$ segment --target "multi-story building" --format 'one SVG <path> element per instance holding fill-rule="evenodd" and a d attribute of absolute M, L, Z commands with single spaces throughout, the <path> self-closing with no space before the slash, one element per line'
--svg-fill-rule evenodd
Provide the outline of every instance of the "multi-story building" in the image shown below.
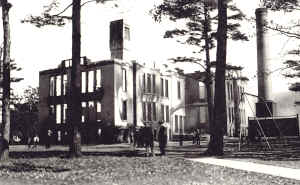
<path fill-rule="evenodd" d="M 240 130 L 243 134 L 243 135 L 247 134 L 247 129 L 248 127 L 246 114 L 245 109 L 245 99 L 243 94 L 241 93 L 245 92 L 244 88 L 248 80 L 247 78 L 242 76 L 241 73 L 242 68 L 240 67 L 235 67 L 232 69 L 227 70 L 226 89 L 226 94 L 227 101 L 226 99 L 227 107 L 227 134 L 230 136 L 234 136 L 238 137 L 240 132 Z"/>
<path fill-rule="evenodd" d="M 244 91 L 245 86 L 248 80 L 247 78 L 242 76 L 242 67 L 228 65 L 226 72 L 226 80 L 225 84 L 226 92 L 226 112 L 227 116 L 226 129 L 225 127 L 226 132 L 225 134 L 229 136 L 239 136 L 240 130 L 245 134 L 247 134 L 247 130 L 248 126 L 246 114 L 245 109 L 245 99 L 242 94 Z M 199 80 L 199 88 L 200 102 L 207 102 L 207 94 L 205 84 L 204 85 L 205 73 L 203 72 L 194 72 L 196 73 L 189 74 L 189 76 Z M 207 106 L 199 106 L 199 123 L 198 127 L 204 129 L 208 131 L 209 127 L 208 118 L 208 111 Z M 212 90 L 212 98 L 214 98 L 214 91 L 215 93 L 214 82 L 211 86 Z M 218 104 L 213 102 L 216 106 Z"/>
<path fill-rule="evenodd" d="M 168 134 L 170 139 L 174 139 L 180 134 L 187 134 L 190 129 L 198 122 L 196 102 L 199 102 L 199 86 L 198 81 L 184 75 L 181 70 L 172 70 L 165 68 L 148 67 L 135 61 L 128 60 L 126 56 L 126 44 L 130 39 L 130 31 L 128 25 L 124 24 L 123 20 L 111 22 L 110 29 L 110 38 L 111 60 L 100 61 L 96 62 L 90 62 L 86 57 L 82 57 L 80 68 L 81 85 L 82 125 L 81 129 L 83 141 L 88 143 L 97 141 L 101 132 L 102 138 L 111 141 L 118 136 L 122 135 L 124 130 L 131 125 L 139 127 L 144 125 L 145 122 L 150 122 L 155 130 L 158 125 L 158 120 L 164 120 L 168 126 Z M 54 140 L 61 143 L 67 139 L 68 131 L 68 116 L 73 116 L 68 114 L 68 95 L 70 91 L 69 86 L 72 60 L 64 60 L 57 68 L 48 70 L 40 71 L 40 90 L 39 121 L 46 127 L 52 131 Z"/>
<path fill-rule="evenodd" d="M 142 65 L 135 63 L 128 63 L 117 59 L 90 63 L 83 58 L 81 68 L 81 83 L 82 123 L 83 137 L 87 140 L 94 140 L 98 130 L 110 125 L 124 129 L 130 125 L 143 126 L 146 121 L 152 123 L 154 128 L 158 126 L 157 124 L 159 120 L 164 120 L 167 124 L 169 128 L 169 139 L 173 138 L 180 134 L 185 134 L 190 128 L 198 122 L 197 117 L 193 116 L 186 117 L 187 114 L 192 115 L 197 108 L 190 105 L 198 100 L 197 81 L 187 77 L 182 73 L 175 71 L 162 72 L 160 69 L 148 68 Z M 71 60 L 65 60 L 58 68 L 42 71 L 40 73 L 40 90 L 39 121 L 44 122 L 51 115 L 55 121 L 50 127 L 56 135 L 57 141 L 62 141 L 67 132 L 68 94 L 69 90 L 70 72 Z M 193 99 L 187 99 L 186 91 Z M 197 91 L 191 91 L 190 85 Z M 185 84 L 187 80 L 190 84 Z M 89 134 L 92 138 L 88 138 Z"/>

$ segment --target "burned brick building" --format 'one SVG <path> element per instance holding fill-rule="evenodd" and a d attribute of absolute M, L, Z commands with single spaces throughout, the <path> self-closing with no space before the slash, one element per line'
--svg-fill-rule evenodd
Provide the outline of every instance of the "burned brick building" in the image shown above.
<path fill-rule="evenodd" d="M 243 68 L 239 66 L 235 66 L 228 64 L 226 68 L 225 93 L 226 91 L 226 109 L 227 119 L 226 124 L 224 129 L 225 133 L 224 134 L 228 136 L 235 136 L 235 137 L 239 136 L 240 130 L 243 134 L 247 134 L 247 128 L 248 126 L 246 110 L 246 104 L 244 96 L 241 95 L 245 92 L 245 87 L 248 81 L 248 78 L 243 76 L 242 72 Z M 198 71 L 193 73 L 187 74 L 190 77 L 199 81 L 199 97 L 202 104 L 207 102 L 207 94 L 205 82 L 206 74 L 207 73 Z M 208 106 L 199 106 L 197 111 L 199 123 L 196 127 L 201 128 L 207 132 L 209 132 L 209 124 Z M 211 85 L 212 91 L 212 96 L 214 98 L 215 88 L 214 80 Z M 214 106 L 218 106 L 217 102 L 212 102 Z M 214 67 L 214 64 L 211 66 Z"/>
<path fill-rule="evenodd" d="M 113 141 L 122 140 L 122 136 L 128 127 L 132 125 L 139 127 L 143 126 L 145 122 L 151 123 L 154 129 L 158 126 L 158 120 L 164 120 L 168 126 L 168 131 L 169 139 L 177 139 L 179 134 L 187 135 L 199 122 L 197 102 L 200 102 L 199 87 L 199 82 L 185 75 L 181 70 L 164 67 L 147 66 L 141 61 L 133 61 L 128 59 L 127 55 L 128 49 L 125 47 L 130 40 L 130 31 L 129 26 L 125 24 L 123 20 L 110 22 L 110 41 L 111 59 L 109 60 L 92 62 L 85 57 L 82 57 L 80 66 L 81 90 L 82 123 L 81 130 L 83 141 L 85 143 L 103 142 L 103 139 Z M 40 95 L 39 114 L 39 120 L 44 126 L 49 128 L 53 134 L 54 142 L 61 143 L 67 142 L 68 134 L 68 116 L 73 116 L 68 114 L 68 108 L 67 101 L 69 88 L 72 60 L 64 60 L 57 68 L 41 71 L 39 78 Z"/>

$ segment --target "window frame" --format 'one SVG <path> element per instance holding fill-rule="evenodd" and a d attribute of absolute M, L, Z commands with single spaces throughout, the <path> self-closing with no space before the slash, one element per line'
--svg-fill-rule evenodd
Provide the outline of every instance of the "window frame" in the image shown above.
<path fill-rule="evenodd" d="M 123 92 L 127 92 L 127 70 L 124 68 L 122 68 L 122 88 Z"/>
<path fill-rule="evenodd" d="M 122 110 L 121 119 L 122 121 L 126 121 L 127 119 L 127 100 L 122 100 Z"/>
<path fill-rule="evenodd" d="M 55 85 L 56 81 L 55 76 L 50 76 L 49 83 L 49 96 L 55 96 L 55 92 L 56 90 Z"/>
<path fill-rule="evenodd" d="M 56 111 L 55 109 L 55 116 L 56 124 L 58 125 L 62 124 L 62 108 L 61 104 L 56 104 L 55 107 Z"/>
<path fill-rule="evenodd" d="M 95 89 L 95 85 L 94 87 L 95 83 L 94 84 L 95 80 L 95 72 L 94 70 L 90 70 L 89 72 L 88 70 L 88 75 L 87 82 L 88 80 L 87 85 L 87 92 L 89 93 L 93 93 Z"/>
<path fill-rule="evenodd" d="M 177 81 L 177 98 L 180 99 L 181 99 L 181 85 L 180 81 Z"/>
<path fill-rule="evenodd" d="M 56 79 L 55 88 L 55 95 L 57 96 L 61 96 L 62 94 L 62 80 L 61 75 L 57 75 L 55 79 Z"/>
<path fill-rule="evenodd" d="M 87 72 L 86 71 L 82 71 L 81 74 L 81 93 L 86 93 L 87 91 Z"/>

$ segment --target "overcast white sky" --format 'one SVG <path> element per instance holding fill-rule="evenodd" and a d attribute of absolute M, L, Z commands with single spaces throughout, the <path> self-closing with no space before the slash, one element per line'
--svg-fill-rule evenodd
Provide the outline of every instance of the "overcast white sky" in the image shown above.
<path fill-rule="evenodd" d="M 108 30 L 110 21 L 118 19 L 125 18 L 131 28 L 131 33 L 132 41 L 131 50 L 135 58 L 140 61 L 146 62 L 150 61 L 165 62 L 168 58 L 177 56 L 181 53 L 191 53 L 190 49 L 178 44 L 173 40 L 167 40 L 162 38 L 164 31 L 174 25 L 164 22 L 161 24 L 155 23 L 148 13 L 155 3 L 162 1 L 160 0 L 119 0 L 119 8 L 113 8 L 112 2 L 105 5 L 92 3 L 82 9 L 82 56 L 86 56 L 95 61 L 110 58 L 109 45 L 109 34 Z M 23 70 L 18 74 L 26 79 L 15 87 L 20 93 L 27 85 L 38 86 L 39 71 L 51 68 L 55 68 L 63 59 L 71 58 L 71 23 L 61 28 L 52 26 L 48 26 L 43 28 L 37 28 L 29 24 L 21 24 L 20 20 L 31 14 L 38 16 L 43 9 L 43 5 L 47 5 L 51 0 L 9 0 L 14 5 L 10 12 L 11 24 L 12 50 L 12 57 Z M 254 78 L 256 71 L 256 39 L 254 35 L 249 42 L 228 42 L 228 62 L 245 67 L 244 73 L 251 79 L 250 88 L 255 93 L 256 78 Z M 276 34 L 272 40 L 277 40 L 276 44 L 271 44 L 274 58 L 274 69 L 278 67 L 282 61 L 282 57 L 288 47 L 287 46 L 286 38 L 282 38 L 279 43 Z M 235 0 L 239 8 L 249 16 L 254 16 L 255 10 L 258 6 L 259 0 Z M 255 27 L 252 25 L 243 25 L 247 32 L 251 33 L 255 33 Z M 62 4 L 62 8 L 72 0 L 61 0 Z M 278 91 L 286 89 L 281 86 L 276 86 Z M 286 81 L 281 81 L 282 85 L 286 85 Z M 275 77 L 281 78 L 279 72 Z M 213 59 L 216 53 L 211 52 Z M 1 26 L 0 33 L 2 36 L 2 28 Z M 0 40 L 3 40 L 1 35 Z"/>
<path fill-rule="evenodd" d="M 134 0 L 123 0 L 119 1 L 119 8 L 113 8 L 113 3 L 108 3 L 104 5 L 92 3 L 82 9 L 82 56 L 86 55 L 93 60 L 110 59 L 108 36 L 109 21 L 124 17 L 131 26 L 132 36 L 132 43 L 131 51 L 138 60 L 147 61 L 164 61 L 170 57 L 174 57 L 183 51 L 188 52 L 189 48 L 178 45 L 174 40 L 168 40 L 162 39 L 165 29 L 173 26 L 164 22 L 161 24 L 155 23 L 147 13 L 153 6 L 153 4 L 157 3 L 161 0 L 146 1 Z M 17 89 L 22 89 L 29 85 L 34 86 L 38 86 L 38 79 L 39 71 L 55 67 L 59 64 L 61 60 L 71 57 L 71 23 L 61 28 L 50 26 L 42 28 L 37 28 L 29 24 L 21 24 L 20 20 L 31 14 L 38 16 L 43 9 L 43 6 L 48 4 L 52 0 L 42 0 L 44 1 L 30 0 L 23 1 L 17 0 L 9 0 L 14 5 L 10 12 L 11 26 L 12 50 L 12 57 L 23 70 L 18 74 L 26 79 L 17 85 Z M 254 15 L 254 10 L 257 6 L 257 2 L 252 0 L 246 3 L 239 3 L 239 6 L 248 13 Z M 61 7 L 67 5 L 72 0 L 62 0 Z M 237 57 L 233 52 L 229 52 L 229 58 L 233 58 Z M 248 43 L 242 47 L 248 48 Z M 230 57 L 232 53 L 236 57 Z M 253 53 L 254 59 L 257 54 Z M 2 29 L 0 29 L 0 33 L 2 36 Z"/>

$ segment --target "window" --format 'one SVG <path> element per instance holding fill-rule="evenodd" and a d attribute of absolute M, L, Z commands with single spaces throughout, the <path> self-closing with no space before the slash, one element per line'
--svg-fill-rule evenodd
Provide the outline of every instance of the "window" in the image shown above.
<path fill-rule="evenodd" d="M 180 123 L 180 133 L 183 133 L 184 131 L 184 125 L 183 120 L 183 116 L 181 116 L 179 117 Z"/>
<path fill-rule="evenodd" d="M 65 60 L 64 62 L 65 64 L 66 69 L 67 68 L 72 66 L 72 60 Z"/>
<path fill-rule="evenodd" d="M 228 114 L 229 118 L 229 122 L 232 122 L 232 116 L 231 118 L 232 114 L 231 112 L 232 110 L 229 106 L 229 113 L 228 111 L 229 116 Z"/>
<path fill-rule="evenodd" d="M 61 106 L 62 105 L 58 104 L 56 106 L 56 122 L 57 124 L 61 124 Z"/>
<path fill-rule="evenodd" d="M 169 93 L 168 88 L 168 80 L 165 80 L 165 97 L 169 97 L 169 94 L 168 91 Z"/>
<path fill-rule="evenodd" d="M 166 114 L 166 122 L 169 122 L 169 106 L 166 106 L 166 112 L 165 110 Z"/>
<path fill-rule="evenodd" d="M 164 109 L 164 105 L 161 105 L 161 119 L 164 120 L 165 120 L 165 115 L 164 112 L 165 114 Z"/>
<path fill-rule="evenodd" d="M 156 103 L 154 102 L 152 102 L 153 118 L 153 121 L 156 121 L 157 120 L 156 113 Z"/>
<path fill-rule="evenodd" d="M 155 82 L 156 76 L 154 75 L 152 75 L 152 92 L 155 93 L 156 93 L 156 80 Z"/>
<path fill-rule="evenodd" d="M 56 96 L 61 96 L 61 76 L 59 75 L 57 76 L 56 77 Z"/>
<path fill-rule="evenodd" d="M 81 121 L 84 122 L 86 121 L 86 102 L 82 102 L 81 104 L 82 110 L 82 114 Z"/>
<path fill-rule="evenodd" d="M 122 69 L 122 87 L 124 92 L 128 91 L 127 90 L 127 74 L 125 69 Z"/>
<path fill-rule="evenodd" d="M 242 94 L 241 99 L 242 102 L 244 102 L 244 96 L 245 98 L 244 94 Z M 241 93 L 244 93 L 244 89 L 245 88 L 241 87 Z"/>
<path fill-rule="evenodd" d="M 161 96 L 164 96 L 164 81 L 161 77 L 160 81 L 161 80 L 160 88 L 161 90 Z"/>
<path fill-rule="evenodd" d="M 200 82 L 199 85 L 199 93 L 200 99 L 205 99 L 205 93 L 206 95 L 205 89 L 206 91 L 205 86 L 203 82 Z"/>
<path fill-rule="evenodd" d="M 240 115 L 240 121 L 242 125 L 244 121 L 243 120 L 242 110 L 240 109 L 238 110 Z"/>
<path fill-rule="evenodd" d="M 142 79 L 143 86 L 142 86 L 144 94 L 146 91 L 146 75 L 144 72 Z"/>
<path fill-rule="evenodd" d="M 181 99 L 181 90 L 180 81 L 178 81 L 177 84 L 177 91 L 178 99 Z"/>
<path fill-rule="evenodd" d="M 144 122 L 146 119 L 146 104 L 144 101 L 142 104 L 143 118 Z"/>
<path fill-rule="evenodd" d="M 67 83 L 68 84 L 67 74 L 64 74 L 63 77 L 63 95 L 66 95 L 67 91 L 67 85 L 68 87 Z"/>
<path fill-rule="evenodd" d="M 122 103 L 122 114 L 121 119 L 123 120 L 127 120 L 127 102 L 125 99 Z"/>
<path fill-rule="evenodd" d="M 130 40 L 130 28 L 129 27 L 125 27 L 124 30 L 124 39 L 126 40 Z"/>
<path fill-rule="evenodd" d="M 151 121 L 152 121 L 152 108 L 151 104 L 153 103 L 147 103 L 147 113 L 148 119 L 146 120 Z"/>
<path fill-rule="evenodd" d="M 84 65 L 86 61 L 86 58 L 85 60 L 86 57 L 81 57 L 80 60 L 80 65 Z"/>
<path fill-rule="evenodd" d="M 231 116 L 230 109 L 231 108 L 226 109 L 228 110 L 227 117 L 228 121 L 230 122 L 231 121 L 230 114 Z"/>
<path fill-rule="evenodd" d="M 0 122 L 2 122 L 2 101 L 0 101 Z"/>
<path fill-rule="evenodd" d="M 86 93 L 86 72 L 82 72 L 81 75 L 81 91 L 82 93 Z"/>
<path fill-rule="evenodd" d="M 147 92 L 150 93 L 151 93 L 151 75 L 149 74 L 147 74 Z"/>
<path fill-rule="evenodd" d="M 96 72 L 96 89 L 100 88 L 101 86 L 102 81 L 100 80 L 102 80 L 101 75 L 101 69 L 97 69 Z"/>
<path fill-rule="evenodd" d="M 99 113 L 101 112 L 101 103 L 99 102 L 98 101 L 96 107 L 97 111 L 96 109 L 97 113 Z"/>
<path fill-rule="evenodd" d="M 230 100 L 231 99 L 230 88 L 230 84 L 231 83 L 227 82 L 227 89 L 228 99 Z"/>
<path fill-rule="evenodd" d="M 200 123 L 205 123 L 207 120 L 206 115 L 207 117 L 207 107 L 200 107 Z"/>
<path fill-rule="evenodd" d="M 88 92 L 93 92 L 94 90 L 94 71 L 89 71 L 88 74 Z"/>
<path fill-rule="evenodd" d="M 235 118 L 234 114 L 235 116 L 234 112 L 234 108 L 232 106 L 232 112 L 231 110 L 232 114 L 232 122 L 234 122 Z"/>
<path fill-rule="evenodd" d="M 237 95 L 238 97 L 237 98 L 239 102 L 241 96 L 240 91 L 240 86 L 237 86 Z"/>
<path fill-rule="evenodd" d="M 177 133 L 178 133 L 179 129 L 178 121 L 178 117 L 179 116 L 175 115 L 175 128 L 174 132 Z"/>
<path fill-rule="evenodd" d="M 89 101 L 89 107 L 94 107 L 94 102 L 93 101 Z"/>
<path fill-rule="evenodd" d="M 50 78 L 50 86 L 49 90 L 51 90 L 49 92 L 50 96 L 54 96 L 55 88 L 55 77 L 53 76 L 51 77 Z"/>
<path fill-rule="evenodd" d="M 89 101 L 88 104 L 88 113 L 89 117 L 88 115 L 88 121 L 95 121 L 96 119 L 96 114 L 95 110 L 94 101 Z"/>
<path fill-rule="evenodd" d="M 232 99 L 234 98 L 233 87 L 233 83 L 232 85 L 231 83 L 230 88 L 231 94 L 230 92 L 231 96 L 231 100 Z"/>
<path fill-rule="evenodd" d="M 96 103 L 96 112 L 97 116 L 96 114 L 97 120 L 97 121 L 101 121 L 101 117 L 100 112 L 101 114 L 101 107 L 102 109 L 101 104 L 98 100 Z"/>
<path fill-rule="evenodd" d="M 57 131 L 57 137 L 58 137 L 57 139 L 60 143 L 61 139 L 61 131 Z"/>
<path fill-rule="evenodd" d="M 67 117 L 67 104 L 63 104 L 63 118 L 62 123 L 66 123 Z"/>
<path fill-rule="evenodd" d="M 50 114 L 54 115 L 55 113 L 55 109 L 54 105 L 50 105 Z"/>

